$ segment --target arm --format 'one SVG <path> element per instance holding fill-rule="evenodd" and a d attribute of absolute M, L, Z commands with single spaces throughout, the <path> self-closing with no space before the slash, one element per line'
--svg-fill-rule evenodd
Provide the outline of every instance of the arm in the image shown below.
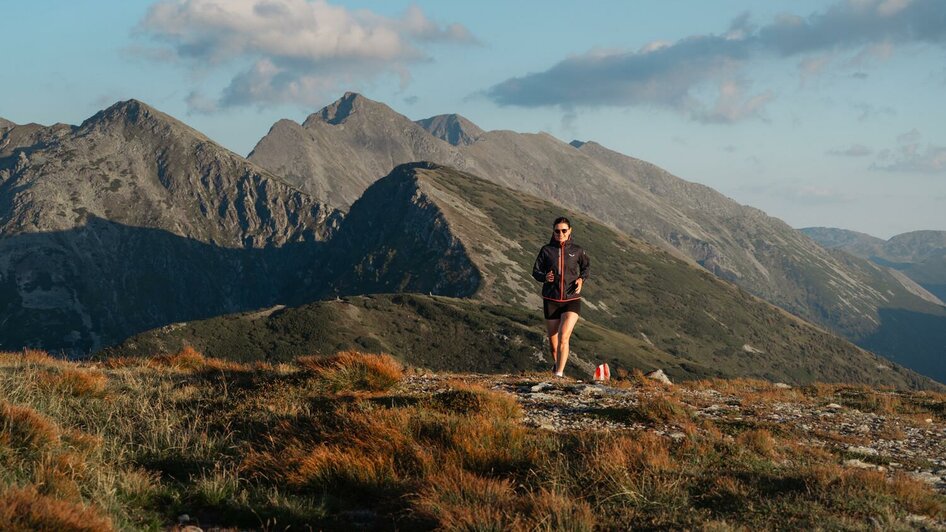
<path fill-rule="evenodd" d="M 590 273 L 590 260 L 583 249 L 579 258 L 578 257 L 579 271 L 580 269 L 579 277 L 583 282 L 588 280 Z"/>
<path fill-rule="evenodd" d="M 541 248 L 534 264 L 532 274 L 533 278 L 540 282 L 546 282 L 547 266 L 545 263 L 544 255 Z"/>

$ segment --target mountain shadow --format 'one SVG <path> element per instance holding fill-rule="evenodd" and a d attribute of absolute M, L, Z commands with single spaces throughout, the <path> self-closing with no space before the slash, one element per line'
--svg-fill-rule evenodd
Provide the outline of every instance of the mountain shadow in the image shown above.
<path fill-rule="evenodd" d="M 885 308 L 880 310 L 881 325 L 875 333 L 862 339 L 860 343 L 869 349 L 879 353 L 891 353 L 888 357 L 895 362 L 911 368 L 942 382 L 946 382 L 946 318 L 902 308 Z M 900 345 L 907 345 L 908 349 L 900 351 L 893 350 L 891 344 Z"/>
<path fill-rule="evenodd" d="M 316 281 L 309 277 L 325 243 L 315 242 L 288 243 L 280 247 L 242 249 L 217 246 L 157 229 L 129 226 L 89 215 L 86 224 L 70 230 L 19 234 L 0 238 L 0 349 L 9 350 L 32 346 L 79 356 L 148 329 L 173 323 L 270 306 L 315 292 Z"/>

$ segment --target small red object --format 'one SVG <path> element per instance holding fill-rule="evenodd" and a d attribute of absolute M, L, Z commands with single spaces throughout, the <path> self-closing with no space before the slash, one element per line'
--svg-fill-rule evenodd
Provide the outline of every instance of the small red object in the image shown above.
<path fill-rule="evenodd" d="M 610 380 L 610 370 L 608 364 L 605 363 L 598 366 L 595 371 L 594 378 L 595 381 L 605 381 Z"/>

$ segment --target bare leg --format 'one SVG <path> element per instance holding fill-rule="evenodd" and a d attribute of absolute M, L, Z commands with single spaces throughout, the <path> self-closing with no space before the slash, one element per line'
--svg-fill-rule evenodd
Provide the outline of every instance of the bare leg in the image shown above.
<path fill-rule="evenodd" d="M 552 355 L 554 367 L 558 368 L 559 338 L 560 319 L 556 319 L 554 320 L 546 320 L 547 333 Z"/>
<path fill-rule="evenodd" d="M 560 373 L 564 371 L 569 353 L 569 340 L 573 330 L 579 318 L 578 314 L 574 312 L 566 312 L 562 314 L 561 324 L 559 332 L 559 355 L 556 361 L 557 363 L 556 372 Z"/>

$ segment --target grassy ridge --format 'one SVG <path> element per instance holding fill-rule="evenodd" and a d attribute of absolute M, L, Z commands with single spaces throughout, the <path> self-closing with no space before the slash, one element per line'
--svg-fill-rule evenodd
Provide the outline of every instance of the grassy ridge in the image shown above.
<path fill-rule="evenodd" d="M 946 499 L 906 475 L 840 467 L 840 456 L 752 425 L 719 427 L 698 417 L 668 389 L 635 379 L 616 384 L 645 388 L 650 399 L 624 413 L 644 422 L 645 428 L 636 431 L 556 433 L 523 426 L 520 405 L 510 396 L 457 381 L 422 393 L 408 393 L 402 366 L 386 356 L 345 353 L 332 357 L 303 357 L 290 364 L 243 364 L 205 357 L 191 348 L 163 358 L 113 358 L 107 366 L 61 362 L 37 352 L 0 354 L 0 516 L 15 527 L 71 530 L 158 529 L 176 523 L 178 514 L 187 513 L 200 525 L 264 529 L 311 526 L 329 529 L 373 528 L 426 529 L 580 530 L 643 528 L 803 528 L 857 529 L 872 521 L 885 528 L 904 528 L 911 513 L 939 520 L 946 517 Z M 746 400 L 787 393 L 760 382 L 713 381 L 693 385 L 744 392 Z M 925 393 L 901 395 L 912 410 L 921 404 L 940 419 L 946 396 Z M 905 406 L 861 397 L 860 401 L 894 412 Z M 813 386 L 792 395 L 835 393 L 833 387 Z M 669 428 L 684 434 L 676 440 L 654 431 Z"/>

